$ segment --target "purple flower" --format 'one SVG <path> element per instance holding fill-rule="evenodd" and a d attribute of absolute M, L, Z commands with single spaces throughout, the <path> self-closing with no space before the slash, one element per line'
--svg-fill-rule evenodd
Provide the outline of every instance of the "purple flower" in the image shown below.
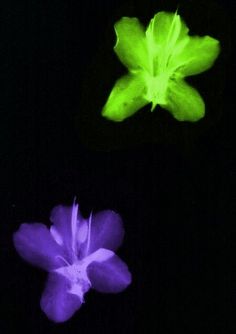
<path fill-rule="evenodd" d="M 17 251 L 23 259 L 49 272 L 47 283 L 40 302 L 41 307 L 49 319 L 56 322 L 63 322 L 69 319 L 80 307 L 84 301 L 84 295 L 91 287 L 100 292 L 108 293 L 116 293 L 125 289 L 131 282 L 131 275 L 127 266 L 114 252 L 121 244 L 124 236 L 122 221 L 119 215 L 110 210 L 103 211 L 92 216 L 92 212 L 88 219 L 84 219 L 79 212 L 78 204 L 74 203 L 72 207 L 58 206 L 53 209 L 49 220 L 53 223 L 49 230 L 43 223 L 25 223 L 21 225 L 18 231 L 14 233 L 14 244 Z"/>

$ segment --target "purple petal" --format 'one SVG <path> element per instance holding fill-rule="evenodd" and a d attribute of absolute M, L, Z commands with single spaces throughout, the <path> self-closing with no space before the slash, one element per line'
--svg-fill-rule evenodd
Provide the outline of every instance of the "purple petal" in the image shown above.
<path fill-rule="evenodd" d="M 41 308 L 46 315 L 51 320 L 55 322 L 62 322 L 66 321 L 79 309 L 81 305 L 81 301 L 77 295 L 73 294 L 67 292 L 70 288 L 70 281 L 61 275 L 56 273 L 50 273 L 48 277 L 48 282 L 47 280 L 46 286 L 41 298 L 40 304 Z"/>
<path fill-rule="evenodd" d="M 116 250 L 121 244 L 123 240 L 124 234 L 123 224 L 121 218 L 118 214 L 113 211 L 109 210 L 105 210 L 98 213 L 91 217 L 91 225 L 90 232 L 91 230 L 90 239 L 90 244 L 88 252 L 90 253 L 95 251 L 100 248 L 104 248 L 112 250 Z"/>
<path fill-rule="evenodd" d="M 46 270 L 51 270 L 57 268 L 61 264 L 61 260 L 56 256 L 63 256 L 61 247 L 55 241 L 50 233 L 49 229 L 44 225 L 40 223 L 33 223 L 31 224 L 25 223 L 20 226 L 17 232 L 14 233 L 13 237 L 13 241 L 16 249 L 22 258 L 30 263 Z"/>
<path fill-rule="evenodd" d="M 87 269 L 87 273 L 92 285 L 92 288 L 100 292 L 109 293 L 115 293 L 120 292 L 126 288 L 131 282 L 132 278 L 127 266 L 118 256 L 114 255 L 106 261 L 102 262 L 93 262 L 89 265 Z"/>

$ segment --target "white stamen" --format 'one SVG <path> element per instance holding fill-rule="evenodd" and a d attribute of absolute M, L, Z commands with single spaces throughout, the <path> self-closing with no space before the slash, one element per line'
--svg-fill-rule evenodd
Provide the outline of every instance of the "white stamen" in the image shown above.
<path fill-rule="evenodd" d="M 91 230 L 92 215 L 92 211 L 89 217 L 88 228 L 87 244 L 86 251 L 86 256 L 88 253 L 90 248 L 90 244 Z"/>
<path fill-rule="evenodd" d="M 75 204 L 75 200 L 77 199 L 74 199 L 74 202 L 72 208 L 71 224 L 72 240 L 72 248 L 74 256 L 76 256 L 77 252 L 76 246 L 76 242 L 77 226 L 77 220 L 78 208 L 78 204 Z"/>
<path fill-rule="evenodd" d="M 71 264 L 63 257 L 59 255 L 57 255 L 56 258 L 58 258 L 62 260 L 66 265 L 70 266 Z"/>
<path fill-rule="evenodd" d="M 63 239 L 62 237 L 57 230 L 56 227 L 52 225 L 50 228 L 50 232 L 54 240 L 55 240 L 58 245 L 62 246 L 63 244 Z"/>

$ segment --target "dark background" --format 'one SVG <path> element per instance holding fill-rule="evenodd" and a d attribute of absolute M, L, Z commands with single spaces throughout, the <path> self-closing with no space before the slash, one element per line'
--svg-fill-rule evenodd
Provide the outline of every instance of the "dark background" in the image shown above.
<path fill-rule="evenodd" d="M 233 333 L 235 329 L 236 296 L 235 263 L 235 234 L 233 202 L 234 161 L 233 120 L 234 107 L 230 97 L 233 92 L 233 72 L 235 65 L 232 49 L 232 32 L 235 4 L 225 1 L 147 1 L 101 0 L 73 1 L 66 0 L 34 1 L 19 0 L 1 2 L 0 65 L 0 110 L 1 208 L 0 238 L 1 252 L 0 333 L 7 333 L 105 333 L 182 333 Z M 112 123 L 100 117 L 101 109 L 115 81 L 126 71 L 113 52 L 115 38 L 113 24 L 123 16 L 136 16 L 145 24 L 160 10 L 176 11 L 177 5 L 192 34 L 209 35 L 221 40 L 222 52 L 214 67 L 209 71 L 188 79 L 200 92 L 206 103 L 206 117 L 194 124 L 177 122 L 169 113 L 159 107 L 151 114 L 150 105 L 122 123 Z M 49 223 L 49 212 L 56 204 L 71 204 L 76 195 L 83 215 L 88 216 L 91 210 L 113 209 L 123 216 L 126 233 L 124 242 L 118 253 L 129 266 L 133 276 L 132 285 L 121 294 L 107 295 L 90 291 L 86 296 L 86 302 L 70 321 L 59 325 L 50 322 L 40 310 L 39 302 L 47 274 L 26 264 L 15 251 L 12 242 L 12 235 L 22 222 L 39 221 Z"/>

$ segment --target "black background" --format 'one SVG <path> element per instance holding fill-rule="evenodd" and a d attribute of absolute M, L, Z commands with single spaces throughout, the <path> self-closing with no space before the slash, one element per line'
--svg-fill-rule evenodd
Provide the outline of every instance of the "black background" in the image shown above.
<path fill-rule="evenodd" d="M 184 333 L 233 333 L 235 329 L 236 295 L 236 281 L 234 275 L 235 234 L 232 190 L 234 177 L 233 106 L 230 97 L 233 92 L 233 61 L 232 48 L 233 4 L 226 1 L 154 1 L 64 0 L 36 1 L 17 0 L 1 2 L 0 65 L 0 119 L 1 196 L 2 212 L 0 235 L 1 249 L 1 292 L 0 333 L 103 333 Z M 149 105 L 123 123 L 111 123 L 100 116 L 101 109 L 115 81 L 126 71 L 113 52 L 115 40 L 113 24 L 123 16 L 136 16 L 146 25 L 158 10 L 176 11 L 177 5 L 192 34 L 213 36 L 221 41 L 222 52 L 214 67 L 209 71 L 188 79 L 200 92 L 206 103 L 206 117 L 194 124 L 177 122 L 168 112 L 158 107 L 152 114 Z M 129 265 L 133 278 L 132 286 L 120 294 L 106 295 L 91 291 L 86 295 L 86 302 L 70 321 L 59 325 L 50 322 L 40 310 L 39 302 L 47 274 L 26 264 L 15 251 L 12 242 L 12 235 L 22 222 L 39 221 L 47 223 L 51 208 L 58 204 L 71 204 L 75 195 L 78 199 L 83 216 L 88 216 L 91 210 L 113 209 L 123 216 L 126 233 L 124 242 L 117 254 Z"/>

